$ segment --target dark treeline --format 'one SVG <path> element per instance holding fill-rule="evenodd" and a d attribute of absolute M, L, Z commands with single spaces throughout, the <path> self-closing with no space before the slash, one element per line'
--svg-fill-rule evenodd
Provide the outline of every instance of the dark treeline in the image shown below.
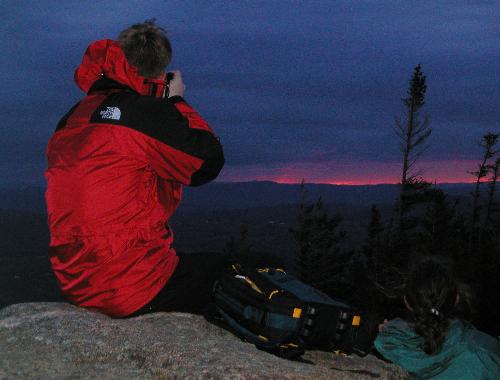
<path fill-rule="evenodd" d="M 418 64 L 411 78 L 407 95 L 402 101 L 405 109 L 404 117 L 396 119 L 395 133 L 400 141 L 402 160 L 400 193 L 394 204 L 392 215 L 383 218 L 376 204 L 372 206 L 366 241 L 360 241 L 357 248 L 345 248 L 342 243 L 347 234 L 340 230 L 342 219 L 341 215 L 330 215 L 321 198 L 314 200 L 307 199 L 307 186 L 302 185 L 302 199 L 298 212 L 297 224 L 290 229 L 291 237 L 296 241 L 295 264 L 291 270 L 304 281 L 320 289 L 334 298 L 342 299 L 361 310 L 365 316 L 365 326 L 371 334 L 376 334 L 376 326 L 385 318 L 404 317 L 405 309 L 402 299 L 406 276 L 412 261 L 422 256 L 439 256 L 453 262 L 458 275 L 464 282 L 462 301 L 461 317 L 470 320 L 479 328 L 495 336 L 500 334 L 498 323 L 500 317 L 498 309 L 500 282 L 500 209 L 496 195 L 500 157 L 498 149 L 499 134 L 489 133 L 481 139 L 482 157 L 478 158 L 478 168 L 470 173 L 475 177 L 475 186 L 468 205 L 460 205 L 443 191 L 420 177 L 422 173 L 416 170 L 416 163 L 427 147 L 432 131 L 428 117 L 421 114 L 425 102 L 426 78 Z M 252 255 L 245 228 L 240 239 L 231 241 L 227 250 L 247 256 Z"/>

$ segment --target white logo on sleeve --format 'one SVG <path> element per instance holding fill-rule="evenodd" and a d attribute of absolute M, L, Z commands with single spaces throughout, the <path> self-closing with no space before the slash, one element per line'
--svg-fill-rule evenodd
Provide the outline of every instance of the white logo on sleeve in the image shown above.
<path fill-rule="evenodd" d="M 106 119 L 119 120 L 121 116 L 121 112 L 119 108 L 117 107 L 106 107 L 106 110 L 104 110 L 100 112 L 100 116 L 104 119 Z"/>

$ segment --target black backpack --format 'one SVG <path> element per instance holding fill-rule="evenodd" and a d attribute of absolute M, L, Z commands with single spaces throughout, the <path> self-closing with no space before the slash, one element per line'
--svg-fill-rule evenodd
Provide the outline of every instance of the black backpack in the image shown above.
<path fill-rule="evenodd" d="M 279 356 L 292 359 L 300 357 L 306 349 L 317 349 L 349 354 L 353 352 L 354 346 L 360 323 L 360 316 L 355 314 L 352 308 L 346 304 L 334 300 L 325 294 L 277 268 L 247 268 L 235 263 L 214 285 L 213 293 L 216 309 L 231 331 L 241 338 L 254 344 L 259 348 L 273 353 Z"/>

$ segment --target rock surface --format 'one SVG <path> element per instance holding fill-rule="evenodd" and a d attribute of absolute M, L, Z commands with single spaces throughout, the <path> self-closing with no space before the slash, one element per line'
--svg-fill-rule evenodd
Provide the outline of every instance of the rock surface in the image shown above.
<path fill-rule="evenodd" d="M 324 352 L 307 352 L 303 357 L 315 364 L 288 361 L 259 350 L 235 337 L 230 333 L 205 321 L 204 317 L 182 313 L 157 313 L 129 319 L 112 319 L 103 315 L 62 303 L 25 303 L 8 306 L 0 311 L 0 379 L 406 379 L 406 374 L 399 367 L 382 361 L 372 356 L 362 358 L 355 356 L 343 357 Z"/>

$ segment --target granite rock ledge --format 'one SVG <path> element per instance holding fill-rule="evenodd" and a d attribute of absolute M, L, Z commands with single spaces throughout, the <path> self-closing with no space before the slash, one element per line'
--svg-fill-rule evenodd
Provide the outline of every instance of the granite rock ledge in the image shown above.
<path fill-rule="evenodd" d="M 207 322 L 203 317 L 184 313 L 157 313 L 129 319 L 115 319 L 64 303 L 22 303 L 8 306 L 0 311 L 0 379 L 274 379 L 406 379 L 407 375 L 399 367 L 382 361 L 373 356 L 362 358 L 355 356 L 341 357 L 331 353 L 312 351 L 305 354 L 303 358 L 312 361 L 314 365 L 285 360 L 256 349 L 253 345 L 243 342 L 228 332 Z"/>

